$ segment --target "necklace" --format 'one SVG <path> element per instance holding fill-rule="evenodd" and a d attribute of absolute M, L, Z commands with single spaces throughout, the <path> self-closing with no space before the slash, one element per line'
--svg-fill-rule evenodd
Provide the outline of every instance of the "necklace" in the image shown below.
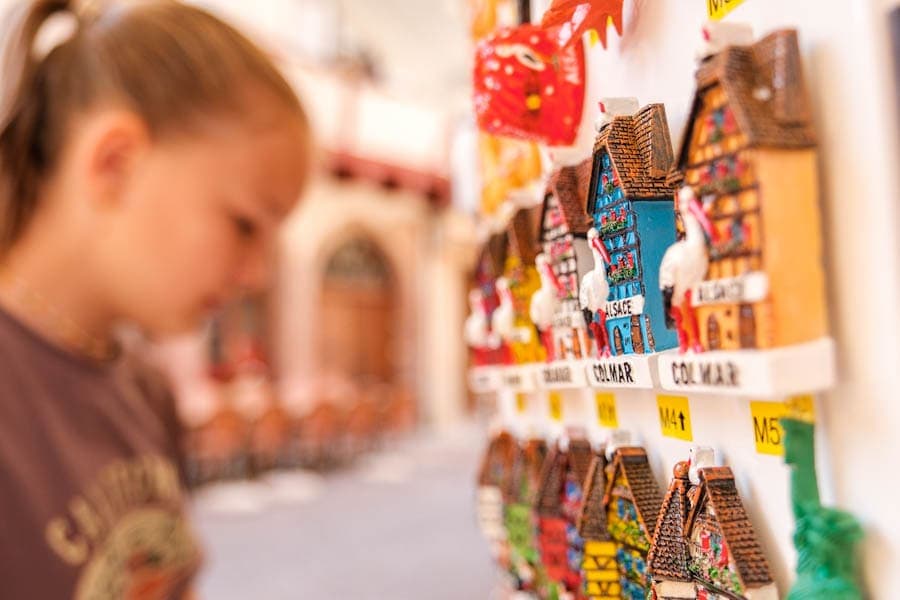
<path fill-rule="evenodd" d="M 54 340 L 65 348 L 91 360 L 102 363 L 108 362 L 116 357 L 119 351 L 117 344 L 109 338 L 101 338 L 92 334 L 73 319 L 59 310 L 56 305 L 37 292 L 22 279 L 14 276 L 0 277 L 0 282 L 7 291 L 4 299 L 21 313 L 29 316 L 43 327 Z"/>

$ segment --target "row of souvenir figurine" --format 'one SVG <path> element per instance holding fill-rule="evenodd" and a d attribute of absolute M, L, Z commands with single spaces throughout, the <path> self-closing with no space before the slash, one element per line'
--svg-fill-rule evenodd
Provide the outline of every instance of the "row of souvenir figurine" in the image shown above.
<path fill-rule="evenodd" d="M 597 452 L 586 439 L 574 439 L 547 444 L 542 438 L 520 442 L 505 431 L 491 439 L 480 471 L 477 507 L 480 527 L 490 543 L 494 558 L 509 575 L 518 597 L 525 598 L 588 600 L 770 600 L 780 598 L 769 565 L 746 512 L 730 467 L 717 465 L 713 449 L 695 446 L 685 461 L 675 464 L 667 492 L 659 488 L 645 448 L 628 445 L 627 436 L 617 439 L 618 432 Z M 849 514 L 820 506 L 815 475 L 812 424 L 786 419 L 786 433 L 793 438 L 787 460 L 792 465 L 792 503 L 797 524 L 794 538 L 799 557 L 797 575 L 789 598 L 861 600 L 854 546 L 862 536 L 860 525 Z"/>
<path fill-rule="evenodd" d="M 475 367 L 596 359 L 613 375 L 648 370 L 641 357 L 670 350 L 674 356 L 659 364 L 660 384 L 670 389 L 708 391 L 723 390 L 769 396 L 824 389 L 832 385 L 833 346 L 829 341 L 818 202 L 815 141 L 801 69 L 796 31 L 778 31 L 751 45 L 728 46 L 699 64 L 696 90 L 680 150 L 673 152 L 664 105 L 654 104 L 639 109 L 636 99 L 606 99 L 592 156 L 577 165 L 560 167 L 549 178 L 542 205 L 520 208 L 505 230 L 488 239 L 479 256 L 465 333 Z"/>

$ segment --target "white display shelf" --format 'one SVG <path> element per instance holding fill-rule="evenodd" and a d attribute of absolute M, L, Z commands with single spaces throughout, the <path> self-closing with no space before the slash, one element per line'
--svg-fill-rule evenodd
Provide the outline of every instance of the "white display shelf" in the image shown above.
<path fill-rule="evenodd" d="M 476 394 L 484 394 L 494 392 L 502 388 L 503 380 L 501 373 L 501 368 L 496 366 L 483 366 L 470 368 L 468 373 L 469 385 L 470 390 Z"/>
<path fill-rule="evenodd" d="M 529 393 L 537 390 L 537 373 L 533 364 L 509 366 L 500 368 L 500 382 L 502 387 L 516 393 Z"/>
<path fill-rule="evenodd" d="M 656 354 L 632 354 L 584 361 L 587 380 L 591 388 L 608 390 L 623 389 L 651 389 L 655 388 Z"/>
<path fill-rule="evenodd" d="M 584 388 L 588 386 L 588 382 L 586 374 L 586 360 L 562 360 L 536 365 L 538 385 L 543 390 L 558 390 Z"/>
<path fill-rule="evenodd" d="M 808 343 L 766 350 L 715 351 L 696 354 L 680 354 L 677 350 L 660 353 L 658 360 L 658 375 L 661 388 L 668 391 L 714 393 L 743 397 L 780 399 L 799 393 L 811 393 L 827 390 L 835 385 L 835 347 L 832 339 L 825 338 Z"/>

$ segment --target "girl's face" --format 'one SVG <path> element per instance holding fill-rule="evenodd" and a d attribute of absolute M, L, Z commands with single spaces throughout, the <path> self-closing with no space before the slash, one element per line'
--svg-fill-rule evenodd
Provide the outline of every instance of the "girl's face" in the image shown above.
<path fill-rule="evenodd" d="M 109 206 L 102 210 L 97 233 L 97 259 L 103 273 L 105 293 L 113 315 L 135 322 L 153 335 L 179 334 L 197 326 L 209 312 L 245 291 L 257 290 L 267 284 L 272 267 L 278 226 L 298 202 L 307 172 L 308 150 L 306 126 L 296 116 L 272 113 L 265 123 L 248 123 L 239 118 L 223 119 L 206 125 L 198 135 L 169 136 L 133 146 L 123 161 Z"/>

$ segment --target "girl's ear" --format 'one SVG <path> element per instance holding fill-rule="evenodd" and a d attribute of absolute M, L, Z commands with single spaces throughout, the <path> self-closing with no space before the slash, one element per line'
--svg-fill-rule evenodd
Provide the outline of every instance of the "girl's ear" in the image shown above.
<path fill-rule="evenodd" d="M 92 196 L 107 206 L 119 204 L 129 179 L 133 176 L 137 160 L 149 146 L 150 134 L 145 122 L 137 115 L 128 111 L 114 111 L 98 116 L 87 129 L 82 148 L 86 180 L 93 192 Z"/>

